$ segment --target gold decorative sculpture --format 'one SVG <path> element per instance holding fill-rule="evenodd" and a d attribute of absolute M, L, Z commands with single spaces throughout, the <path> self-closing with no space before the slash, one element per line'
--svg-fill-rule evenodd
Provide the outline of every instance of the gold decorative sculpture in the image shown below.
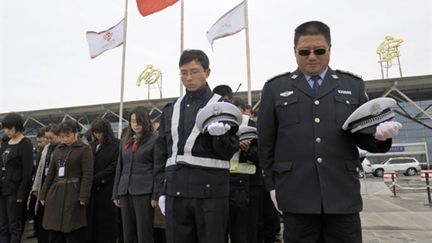
<path fill-rule="evenodd" d="M 392 36 L 386 36 L 384 41 L 379 45 L 376 51 L 379 56 L 379 61 L 381 68 L 381 72 L 383 80 L 384 78 L 384 68 L 386 71 L 386 78 L 388 78 L 388 70 L 394 65 L 393 60 L 393 59 L 397 58 L 397 64 L 399 68 L 400 77 L 402 77 L 402 71 L 400 63 L 400 53 L 398 49 L 399 47 L 403 41 L 402 39 L 397 39 Z"/>
<path fill-rule="evenodd" d="M 162 97 L 162 73 L 159 68 L 154 68 L 152 64 L 146 65 L 146 68 L 141 73 L 138 77 L 136 84 L 139 87 L 143 81 L 148 87 L 148 99 L 150 99 L 150 89 L 152 85 L 156 85 L 159 90 L 160 96 L 161 99 Z"/>

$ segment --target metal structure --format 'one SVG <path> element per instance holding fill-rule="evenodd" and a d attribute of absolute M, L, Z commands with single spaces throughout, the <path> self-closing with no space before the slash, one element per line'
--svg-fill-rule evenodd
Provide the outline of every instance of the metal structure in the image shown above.
<path fill-rule="evenodd" d="M 394 37 L 390 36 L 386 36 L 384 41 L 379 45 L 376 51 L 379 56 L 379 61 L 381 69 L 382 78 L 385 79 L 383 78 L 389 78 L 389 69 L 394 65 L 393 60 L 393 59 L 397 58 L 397 64 L 399 68 L 399 71 L 400 77 L 403 77 L 402 72 L 400 61 L 400 53 L 398 49 L 403 41 L 402 39 L 395 39 Z M 384 76 L 384 69 L 386 70 L 386 74 L 385 77 Z"/>
<path fill-rule="evenodd" d="M 399 105 L 399 110 L 395 110 L 395 112 L 413 121 L 422 125 L 427 128 L 432 129 L 432 111 L 430 108 L 432 104 L 425 109 L 419 106 L 415 101 L 432 100 L 432 75 L 427 75 L 425 76 L 421 76 L 387 79 L 372 80 L 364 81 L 370 98 L 383 97 L 390 97 L 396 99 L 397 103 L 404 102 L 415 108 L 415 113 L 411 112 L 411 114 Z"/>
<path fill-rule="evenodd" d="M 415 102 L 427 100 L 432 100 L 432 75 L 419 76 L 396 78 L 369 80 L 365 81 L 366 88 L 371 99 L 384 96 L 395 98 L 399 103 L 404 102 L 414 107 L 416 112 L 410 113 L 402 108 L 395 111 L 409 119 L 422 125 L 428 128 L 432 128 L 432 104 L 423 109 Z M 112 103 L 73 107 L 66 107 L 60 108 L 18 112 L 23 116 L 26 122 L 26 131 L 29 132 L 37 130 L 51 123 L 58 123 L 67 118 L 72 118 L 79 122 L 81 127 L 86 127 L 84 131 L 89 127 L 91 121 L 98 117 L 103 117 L 114 123 L 118 122 L 120 115 L 118 112 L 119 108 L 119 102 Z M 151 116 L 152 120 L 156 120 L 159 116 L 163 107 L 168 103 L 174 101 L 177 97 L 169 98 L 124 102 L 124 117 L 127 117 L 128 112 L 138 105 L 145 105 L 151 112 Z M 260 89 L 252 92 L 252 98 L 254 110 L 259 110 Z M 247 92 L 240 92 L 236 94 L 243 99 L 247 99 Z M 5 113 L 0 114 L 0 120 L 7 114 Z M 122 117 L 122 121 L 127 123 L 127 119 Z"/>
<path fill-rule="evenodd" d="M 151 86 L 156 84 L 156 85 L 159 90 L 160 97 L 158 98 L 162 99 L 162 73 L 159 68 L 154 68 L 152 64 L 150 64 L 146 66 L 146 67 L 137 78 L 136 85 L 139 87 L 143 81 L 148 87 L 148 100 L 150 100 L 150 92 Z"/>

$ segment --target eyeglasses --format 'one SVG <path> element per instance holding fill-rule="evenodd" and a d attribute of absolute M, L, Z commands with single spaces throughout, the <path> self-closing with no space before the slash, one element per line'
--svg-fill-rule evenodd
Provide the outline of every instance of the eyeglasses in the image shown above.
<path fill-rule="evenodd" d="M 193 77 L 195 77 L 204 71 L 201 71 L 203 70 L 194 69 L 190 71 L 182 70 L 179 75 L 184 78 L 185 77 L 189 76 L 190 74 Z"/>
<path fill-rule="evenodd" d="M 308 49 L 300 49 L 298 50 L 298 54 L 301 56 L 309 56 L 313 51 L 314 55 L 320 56 L 323 55 L 327 52 L 327 49 L 323 48 L 317 48 L 312 51 Z"/>

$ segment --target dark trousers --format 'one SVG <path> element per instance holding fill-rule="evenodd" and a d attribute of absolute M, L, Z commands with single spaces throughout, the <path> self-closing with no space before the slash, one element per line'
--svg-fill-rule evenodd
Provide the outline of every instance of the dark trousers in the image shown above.
<path fill-rule="evenodd" d="M 118 239 L 118 243 L 124 243 L 123 236 L 123 225 L 122 220 L 121 209 L 117 207 L 117 225 Z"/>
<path fill-rule="evenodd" d="M 97 185 L 92 188 L 92 192 L 87 210 L 88 226 L 86 227 L 88 240 L 89 243 L 117 243 L 117 226 L 118 228 L 117 221 L 118 217 L 117 215 L 118 209 L 113 203 L 111 199 L 112 188 L 111 182 L 100 185 L 96 184 Z"/>
<path fill-rule="evenodd" d="M 70 233 L 66 233 L 58 231 L 49 231 L 49 242 L 52 243 L 84 243 L 85 241 L 85 227 L 78 229 L 71 232 Z"/>
<path fill-rule="evenodd" d="M 220 243 L 225 241 L 228 220 L 229 208 L 229 201 L 228 197 L 218 198 L 207 198 L 203 199 L 193 198 L 185 198 L 169 196 L 166 196 L 166 234 L 168 243 L 199 243 Z"/>
<path fill-rule="evenodd" d="M 359 213 L 342 215 L 326 214 L 293 214 L 284 212 L 283 216 L 284 222 L 284 243 L 301 242 L 309 242 L 313 243 L 317 242 L 322 243 L 337 243 L 341 242 L 358 243 L 362 243 L 362 238 L 361 225 Z"/>
<path fill-rule="evenodd" d="M 263 243 L 263 203 L 264 195 L 265 191 L 263 186 L 250 186 L 250 198 L 248 218 L 248 243 Z"/>
<path fill-rule="evenodd" d="M 131 195 L 129 194 L 124 196 L 120 196 L 120 203 L 122 219 L 123 227 L 123 239 L 125 243 L 154 243 L 153 234 L 153 230 L 154 210 L 151 205 L 151 194 L 143 195 Z"/>
<path fill-rule="evenodd" d="M 17 200 L 16 195 L 7 195 L 5 196 L 0 196 L 0 242 L 11 243 L 20 243 L 23 230 L 22 219 L 23 221 L 23 209 L 26 206 L 22 203 L 17 203 L 16 200 Z"/>
<path fill-rule="evenodd" d="M 263 198 L 263 231 L 264 243 L 274 243 L 276 239 L 276 235 L 278 234 L 281 229 L 280 222 L 280 216 L 271 199 L 269 192 L 265 191 Z"/>
<path fill-rule="evenodd" d="M 246 243 L 248 242 L 247 238 L 248 234 L 248 223 L 249 201 L 249 190 L 244 188 L 231 188 L 230 192 L 229 207 L 229 226 L 228 230 L 230 241 L 232 243 Z"/>
<path fill-rule="evenodd" d="M 154 232 L 154 243 L 166 243 L 165 229 L 161 228 L 153 228 Z"/>
<path fill-rule="evenodd" d="M 34 222 L 35 225 L 37 225 L 36 230 L 37 228 L 37 235 L 38 243 L 48 243 L 49 241 L 49 231 L 45 230 L 42 225 L 44 210 L 44 206 L 42 205 L 38 202 L 38 206 L 37 211 Z"/>

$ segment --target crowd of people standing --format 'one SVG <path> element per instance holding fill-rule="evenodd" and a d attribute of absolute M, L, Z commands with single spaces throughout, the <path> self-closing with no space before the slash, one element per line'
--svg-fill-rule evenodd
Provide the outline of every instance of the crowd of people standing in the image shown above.
<path fill-rule="evenodd" d="M 207 55 L 202 50 L 184 50 L 179 59 L 180 79 L 187 93 L 163 107 L 158 126 L 153 123 L 146 108 L 139 106 L 130 111 L 126 128 L 121 139 L 115 138 L 110 122 L 100 117 L 93 121 L 89 129 L 91 135 L 87 142 L 81 138 L 81 128 L 76 121 L 68 120 L 45 127 L 46 146 L 40 145 L 35 157 L 31 141 L 24 136 L 24 124 L 21 115 L 12 112 L 3 117 L 2 126 L 5 135 L 0 148 L 1 161 L 0 186 L 0 243 L 21 243 L 28 195 L 32 194 L 36 235 L 39 243 L 107 243 L 111 242 L 144 243 L 162 242 L 175 243 L 274 243 L 280 230 L 280 215 L 284 222 L 284 242 L 362 242 L 360 215 L 362 207 L 357 171 L 360 164 L 357 146 L 372 152 L 387 152 L 399 128 L 395 122 L 381 123 L 374 134 L 350 133 L 341 129 L 343 121 L 358 107 L 368 100 L 362 80 L 354 75 L 329 68 L 331 41 L 329 27 L 320 21 L 309 21 L 295 28 L 294 48 L 298 69 L 275 77 L 264 85 L 258 118 L 249 106 L 236 97 L 229 86 L 221 85 L 211 90 L 207 80 L 211 72 Z M 213 116 L 199 120 L 197 115 L 208 107 L 214 107 Z M 236 111 L 221 109 L 223 103 L 234 104 Z M 242 136 L 242 131 L 247 131 L 248 136 Z"/>

